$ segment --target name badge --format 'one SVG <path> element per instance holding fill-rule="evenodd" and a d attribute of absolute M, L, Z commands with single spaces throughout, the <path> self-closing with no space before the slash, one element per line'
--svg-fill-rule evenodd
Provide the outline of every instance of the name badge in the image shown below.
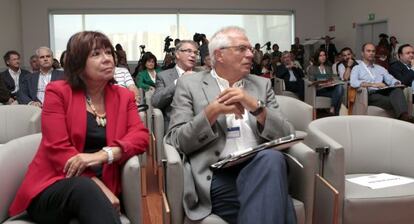
<path fill-rule="evenodd" d="M 232 128 L 227 128 L 227 138 L 239 138 L 241 136 L 240 131 L 240 127 L 230 127 Z"/>

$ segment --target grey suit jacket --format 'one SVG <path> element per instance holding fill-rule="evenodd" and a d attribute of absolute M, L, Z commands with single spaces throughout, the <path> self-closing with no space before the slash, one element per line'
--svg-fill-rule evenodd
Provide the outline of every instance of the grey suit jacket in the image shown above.
<path fill-rule="evenodd" d="M 164 120 L 164 126 L 167 130 L 170 119 L 170 114 L 172 109 L 171 104 L 174 94 L 176 87 L 174 81 L 179 78 L 176 68 L 175 67 L 161 72 L 156 76 L 155 91 L 152 97 L 151 102 L 154 107 L 159 108 L 163 112 Z"/>
<path fill-rule="evenodd" d="M 172 105 L 173 109 L 171 115 L 170 128 L 167 134 L 167 142 L 175 147 L 183 153 L 184 175 L 184 192 L 183 199 L 184 209 L 188 218 L 192 220 L 199 220 L 208 216 L 211 212 L 210 186 L 213 173 L 209 168 L 210 165 L 218 161 L 221 153 L 225 145 L 227 129 L 226 123 L 224 115 L 220 115 L 215 123 L 211 126 L 204 112 L 204 108 L 211 102 L 215 100 L 220 91 L 216 81 L 209 72 L 205 71 L 188 76 L 181 77 L 178 81 Z M 259 142 L 262 142 L 288 135 L 294 132 L 293 126 L 282 116 L 269 80 L 264 78 L 252 75 L 249 75 L 244 78 L 244 88 L 247 93 L 256 98 L 265 102 L 267 110 L 267 115 L 264 127 L 260 126 L 257 122 L 255 117 L 249 114 L 249 123 Z"/>

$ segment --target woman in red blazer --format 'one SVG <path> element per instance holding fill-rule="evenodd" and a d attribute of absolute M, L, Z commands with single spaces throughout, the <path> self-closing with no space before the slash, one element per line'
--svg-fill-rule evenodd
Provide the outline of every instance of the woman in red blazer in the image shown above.
<path fill-rule="evenodd" d="M 38 151 L 29 167 L 23 182 L 9 210 L 10 215 L 16 215 L 26 210 L 34 221 L 40 223 L 67 223 L 71 219 L 76 218 L 81 223 L 120 223 L 119 214 L 119 201 L 118 196 L 121 189 L 120 169 L 127 160 L 134 155 L 144 152 L 148 145 L 148 132 L 139 118 L 133 94 L 128 89 L 113 85 L 114 63 L 114 49 L 107 37 L 100 33 L 84 31 L 73 35 L 68 42 L 65 69 L 66 81 L 57 81 L 49 84 L 46 89 L 44 106 L 42 113 L 42 139 Z"/>

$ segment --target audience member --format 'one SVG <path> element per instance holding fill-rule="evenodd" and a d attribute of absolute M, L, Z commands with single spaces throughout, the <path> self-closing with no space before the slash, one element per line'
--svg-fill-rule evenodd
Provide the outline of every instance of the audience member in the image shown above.
<path fill-rule="evenodd" d="M 366 87 L 368 88 L 368 105 L 372 105 L 380 107 L 384 109 L 393 111 L 395 116 L 400 119 L 405 121 L 414 122 L 412 116 L 408 114 L 408 106 L 403 92 L 401 88 L 394 88 L 382 89 L 388 86 L 394 86 L 399 85 L 402 83 L 387 72 L 385 68 L 374 63 L 375 61 L 375 45 L 371 43 L 367 43 L 362 46 L 362 61 L 358 61 L 358 65 L 353 68 L 351 74 L 350 83 L 353 88 Z"/>
<path fill-rule="evenodd" d="M 273 52 L 271 54 L 271 58 L 279 58 L 279 62 L 282 55 L 282 53 L 283 52 L 279 51 L 279 45 L 275 43 L 275 44 L 272 45 L 272 48 Z"/>
<path fill-rule="evenodd" d="M 301 43 L 300 45 L 300 41 L 299 37 L 295 37 L 294 43 L 295 44 L 291 45 L 291 54 L 292 52 L 295 56 L 296 60 L 298 60 L 301 66 L 302 67 L 303 67 L 304 59 L 304 54 L 305 52 L 304 47 Z"/>
<path fill-rule="evenodd" d="M 175 53 L 176 63 L 176 67 L 160 72 L 156 77 L 156 88 L 151 100 L 154 107 L 159 108 L 163 112 L 164 118 L 164 125 L 166 131 L 170 120 L 171 109 L 172 111 L 171 102 L 172 102 L 176 87 L 177 79 L 183 75 L 192 73 L 196 63 L 196 58 L 198 54 L 198 45 L 194 41 L 190 40 L 182 40 L 177 44 Z"/>
<path fill-rule="evenodd" d="M 35 54 L 36 55 L 32 55 L 30 58 L 31 73 L 35 73 L 40 71 L 39 59 L 37 55 Z"/>
<path fill-rule="evenodd" d="M 276 67 L 275 76 L 284 80 L 286 90 L 294 93 L 298 95 L 299 99 L 303 101 L 304 99 L 304 81 L 303 79 L 304 75 L 302 69 L 296 67 L 292 60 L 291 53 L 287 51 L 284 51 L 281 58 L 283 64 Z"/>
<path fill-rule="evenodd" d="M 253 54 L 253 61 L 254 65 L 260 65 L 260 63 L 264 55 L 260 48 L 260 44 L 258 43 L 256 43 L 254 47 Z"/>
<path fill-rule="evenodd" d="M 6 65 L 7 65 L 8 69 L 7 69 L 1 73 L 0 74 L 0 78 L 3 79 L 4 83 L 8 89 L 10 98 L 7 102 L 7 104 L 17 103 L 17 97 L 23 81 L 25 80 L 30 73 L 30 72 L 24 69 L 21 69 L 20 62 L 20 54 L 16 51 L 12 50 L 7 52 L 6 53 L 3 58 Z"/>
<path fill-rule="evenodd" d="M 296 217 L 291 198 L 288 193 L 287 169 L 284 155 L 278 150 L 265 150 L 259 153 L 252 159 L 236 166 L 229 168 L 212 171 L 210 165 L 234 152 L 255 146 L 260 143 L 294 133 L 292 125 L 285 119 L 281 113 L 269 80 L 249 74 L 253 56 L 253 50 L 245 33 L 240 27 L 229 27 L 220 30 L 210 39 L 209 50 L 212 58 L 213 70 L 209 72 L 201 72 L 194 75 L 184 77 L 179 80 L 174 98 L 170 129 L 167 135 L 167 141 L 178 149 L 184 154 L 185 180 L 183 202 L 185 213 L 190 220 L 200 220 L 212 213 L 217 215 L 229 223 L 296 223 Z"/>
<path fill-rule="evenodd" d="M 3 80 L 3 79 L 0 78 L 0 105 L 3 104 L 10 104 L 14 102 L 12 101 L 9 100 L 13 98 L 10 97 L 10 93 L 5 84 Z"/>
<path fill-rule="evenodd" d="M 325 49 L 319 49 L 315 54 L 313 58 L 314 64 L 309 69 L 308 75 L 311 81 L 316 81 L 318 76 L 323 75 L 327 75 L 328 81 L 330 78 L 334 78 L 333 75 L 332 68 L 327 60 L 327 55 Z M 344 93 L 344 89 L 342 85 L 336 85 L 327 87 L 318 88 L 317 92 L 317 96 L 331 97 L 331 106 L 329 112 L 332 115 L 338 115 L 341 107 L 343 95 Z"/>
<path fill-rule="evenodd" d="M 127 57 L 126 53 L 123 49 L 121 45 L 118 42 L 118 45 L 117 43 L 115 47 L 116 49 L 116 54 L 119 68 L 120 67 L 124 67 L 128 69 L 129 71 L 129 67 L 127 61 Z"/>
<path fill-rule="evenodd" d="M 126 89 L 113 85 L 114 63 L 114 50 L 108 38 L 100 33 L 87 31 L 78 33 L 71 37 L 67 46 L 67 59 L 65 65 L 65 70 L 67 81 L 58 81 L 51 84 L 47 87 L 45 104 L 42 112 L 42 140 L 37 153 L 29 167 L 24 179 L 9 210 L 10 215 L 15 215 L 26 210 L 31 218 L 37 223 L 68 223 L 72 219 L 76 219 L 81 223 L 121 223 L 119 215 L 120 209 L 119 197 L 121 189 L 121 168 L 130 157 L 143 152 L 148 145 L 148 132 L 139 118 L 133 95 Z M 47 48 L 39 48 L 39 60 L 43 61 L 44 52 L 48 52 Z"/>
<path fill-rule="evenodd" d="M 155 89 L 155 84 L 157 73 L 161 72 L 160 71 L 157 64 L 157 58 L 151 52 L 147 52 L 143 57 L 142 59 L 142 63 L 144 67 L 144 69 L 140 72 L 136 78 L 136 82 L 138 87 L 144 89 L 142 90 L 147 91 L 149 90 L 154 91 Z"/>
<path fill-rule="evenodd" d="M 327 54 L 327 58 L 331 65 L 332 63 L 333 65 L 335 58 L 335 57 L 338 53 L 335 44 L 331 42 L 334 37 L 331 37 L 327 35 L 326 36 L 322 38 L 325 42 L 325 43 L 320 46 L 320 49 L 323 49 Z"/>
<path fill-rule="evenodd" d="M 347 47 L 346 47 L 342 49 L 340 53 L 342 57 L 342 61 L 339 63 L 338 68 L 338 74 L 341 80 L 348 81 L 349 81 L 351 72 L 353 67 L 359 64 L 357 62 L 355 59 L 355 56 L 351 48 Z"/>
<path fill-rule="evenodd" d="M 379 35 L 379 39 L 380 38 L 378 45 L 376 47 L 376 52 L 375 56 L 376 58 L 375 63 L 387 69 L 389 68 L 390 53 L 390 49 L 391 49 L 390 45 L 388 42 L 388 35 L 383 33 Z"/>
<path fill-rule="evenodd" d="M 394 36 L 392 36 L 389 38 L 390 42 L 390 65 L 393 61 L 394 62 L 398 60 L 398 51 L 400 44 L 399 46 L 399 42 L 398 42 L 396 37 Z"/>
<path fill-rule="evenodd" d="M 32 74 L 27 77 L 22 84 L 20 91 L 19 90 L 18 100 L 20 104 L 26 104 L 36 106 L 41 108 L 44 102 L 46 86 L 51 82 L 57 80 L 63 79 L 63 72 L 59 70 L 54 70 L 52 66 L 53 58 L 53 54 L 51 50 L 47 47 L 41 47 L 35 51 L 37 56 L 38 56 L 39 60 L 40 71 Z"/>
<path fill-rule="evenodd" d="M 399 60 L 395 61 L 396 62 L 391 63 L 389 70 L 390 74 L 392 75 L 397 79 L 403 84 L 406 86 L 410 87 L 414 87 L 414 72 L 412 66 L 413 64 L 414 66 L 414 49 L 411 45 L 407 44 L 403 44 L 405 45 L 400 46 L 398 50 L 398 52 Z"/>
<path fill-rule="evenodd" d="M 139 104 L 141 100 L 140 92 L 139 91 L 135 84 L 135 83 L 130 73 L 126 68 L 122 67 L 118 67 L 116 66 L 114 70 L 114 78 L 116 82 L 117 85 L 124 87 L 128 89 L 134 94 L 136 102 Z M 116 56 L 114 57 L 115 63 L 116 64 L 117 64 L 116 61 Z"/>
<path fill-rule="evenodd" d="M 176 66 L 175 59 L 174 55 L 173 55 L 170 53 L 166 53 L 163 61 L 163 66 L 162 64 L 161 70 L 166 70 L 174 68 Z M 178 44 L 177 45 L 178 47 Z"/>
<path fill-rule="evenodd" d="M 209 55 L 208 47 L 208 43 L 209 43 L 208 39 L 207 39 L 205 34 L 201 34 L 201 43 L 202 43 L 199 48 L 200 56 L 200 63 L 202 67 L 205 63 L 205 58 L 208 54 Z"/>
<path fill-rule="evenodd" d="M 66 55 L 66 50 L 65 50 L 61 53 L 60 60 L 59 60 L 62 70 L 64 67 L 64 66 Z"/>

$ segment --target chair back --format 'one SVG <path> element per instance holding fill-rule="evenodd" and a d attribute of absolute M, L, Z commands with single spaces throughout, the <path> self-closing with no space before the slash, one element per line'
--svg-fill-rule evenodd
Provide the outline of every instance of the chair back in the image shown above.
<path fill-rule="evenodd" d="M 41 140 L 41 133 L 26 136 L 12 140 L 1 146 L 0 147 L 0 178 L 1 182 L 0 195 L 0 222 L 3 222 L 8 216 L 8 209 L 15 196 L 16 193 L 23 180 L 25 174 L 27 170 L 28 166 L 32 160 L 37 150 Z"/>
<path fill-rule="evenodd" d="M 414 157 L 414 150 L 412 150 L 414 143 L 414 125 L 407 122 L 389 118 L 373 116 L 342 116 L 338 117 L 332 117 L 315 120 L 309 125 L 309 129 L 317 129 L 338 143 L 343 146 L 345 159 L 345 174 L 360 173 L 378 173 L 385 172 L 414 177 L 414 164 L 412 161 Z"/>
<path fill-rule="evenodd" d="M 25 105 L 7 105 L 0 107 L 0 144 L 3 144 L 13 139 L 32 134 L 41 132 L 41 109 L 37 107 L 33 106 Z"/>

